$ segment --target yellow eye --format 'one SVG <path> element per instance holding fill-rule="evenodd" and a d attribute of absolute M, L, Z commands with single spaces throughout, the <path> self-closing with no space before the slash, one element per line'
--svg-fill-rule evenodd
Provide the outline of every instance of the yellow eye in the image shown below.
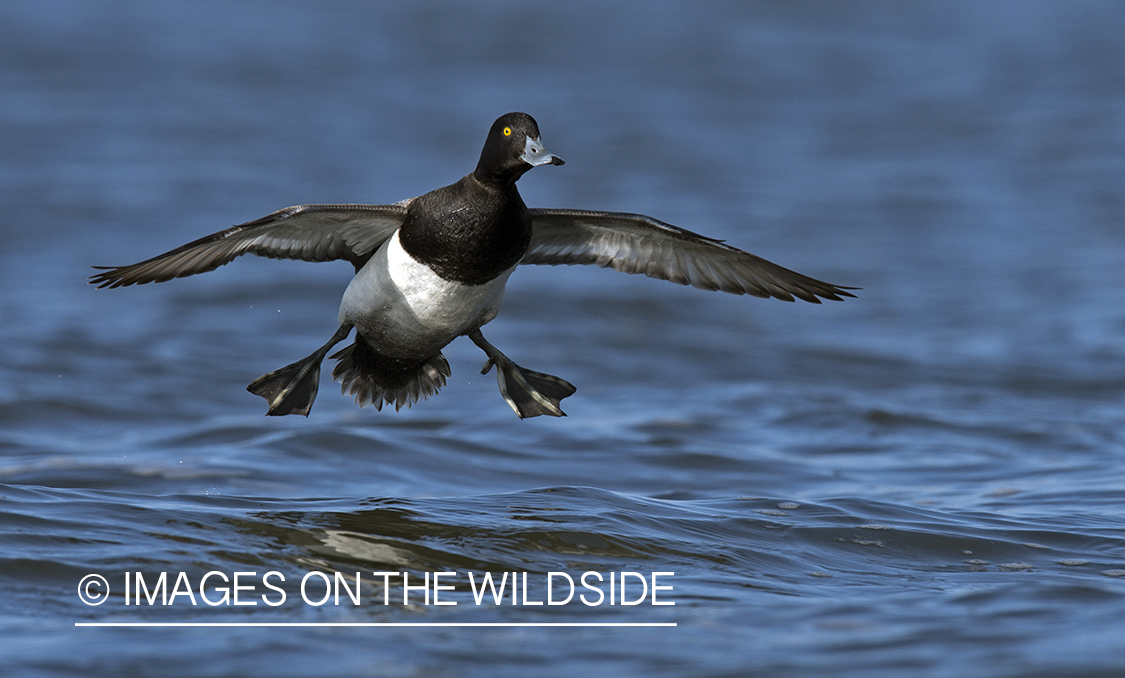
<path fill-rule="evenodd" d="M 510 127 L 504 127 L 503 132 L 504 136 L 509 136 L 513 133 Z"/>

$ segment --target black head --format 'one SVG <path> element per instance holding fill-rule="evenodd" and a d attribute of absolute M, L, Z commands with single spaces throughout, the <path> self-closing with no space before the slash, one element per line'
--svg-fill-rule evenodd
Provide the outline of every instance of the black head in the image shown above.
<path fill-rule="evenodd" d="M 513 183 L 532 167 L 545 164 L 562 165 L 564 161 L 546 150 L 540 142 L 540 134 L 536 121 L 526 113 L 515 112 L 499 117 L 491 127 L 474 174 L 482 182 L 505 185 Z"/>

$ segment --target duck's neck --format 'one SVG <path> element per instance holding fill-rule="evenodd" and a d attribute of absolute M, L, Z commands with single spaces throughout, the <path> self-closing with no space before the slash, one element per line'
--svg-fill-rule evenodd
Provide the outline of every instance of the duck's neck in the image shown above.
<path fill-rule="evenodd" d="M 473 175 L 468 175 L 458 182 L 415 199 L 400 232 L 400 242 L 409 255 L 432 268 L 441 277 L 472 285 L 483 284 L 497 277 L 518 263 L 525 253 L 531 239 L 531 222 L 530 215 L 514 183 L 500 186 L 480 181 Z"/>

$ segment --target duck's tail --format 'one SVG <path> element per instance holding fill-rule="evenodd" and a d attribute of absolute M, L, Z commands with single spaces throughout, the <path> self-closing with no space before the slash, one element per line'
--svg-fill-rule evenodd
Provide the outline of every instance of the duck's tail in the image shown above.
<path fill-rule="evenodd" d="M 440 352 L 433 356 L 421 359 L 403 359 L 386 356 L 377 352 L 362 337 L 357 336 L 356 341 L 350 346 L 329 357 L 339 360 L 333 371 L 333 378 L 341 383 L 341 392 L 346 395 L 354 395 L 356 403 L 362 406 L 370 404 L 380 411 L 384 404 L 394 405 L 396 411 L 437 394 L 451 372 L 448 362 Z"/>

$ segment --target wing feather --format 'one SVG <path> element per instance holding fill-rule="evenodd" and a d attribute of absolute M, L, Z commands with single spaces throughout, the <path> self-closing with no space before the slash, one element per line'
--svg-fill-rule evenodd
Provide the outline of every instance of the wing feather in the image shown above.
<path fill-rule="evenodd" d="M 844 297 L 855 297 L 849 291 L 857 288 L 834 285 L 795 272 L 711 238 L 638 214 L 555 209 L 531 209 L 533 232 L 531 245 L 520 263 L 554 265 L 592 264 L 628 273 L 642 273 L 648 276 L 702 289 L 792 301 L 796 298 L 819 304 L 821 298 L 840 301 Z"/>
<path fill-rule="evenodd" d="M 317 262 L 344 259 L 360 267 L 382 243 L 402 225 L 410 201 L 392 205 L 300 205 L 279 210 L 266 216 L 199 239 L 153 258 L 131 265 L 116 267 L 93 267 L 102 271 L 88 281 L 102 289 L 164 281 L 211 271 L 244 254 Z"/>

